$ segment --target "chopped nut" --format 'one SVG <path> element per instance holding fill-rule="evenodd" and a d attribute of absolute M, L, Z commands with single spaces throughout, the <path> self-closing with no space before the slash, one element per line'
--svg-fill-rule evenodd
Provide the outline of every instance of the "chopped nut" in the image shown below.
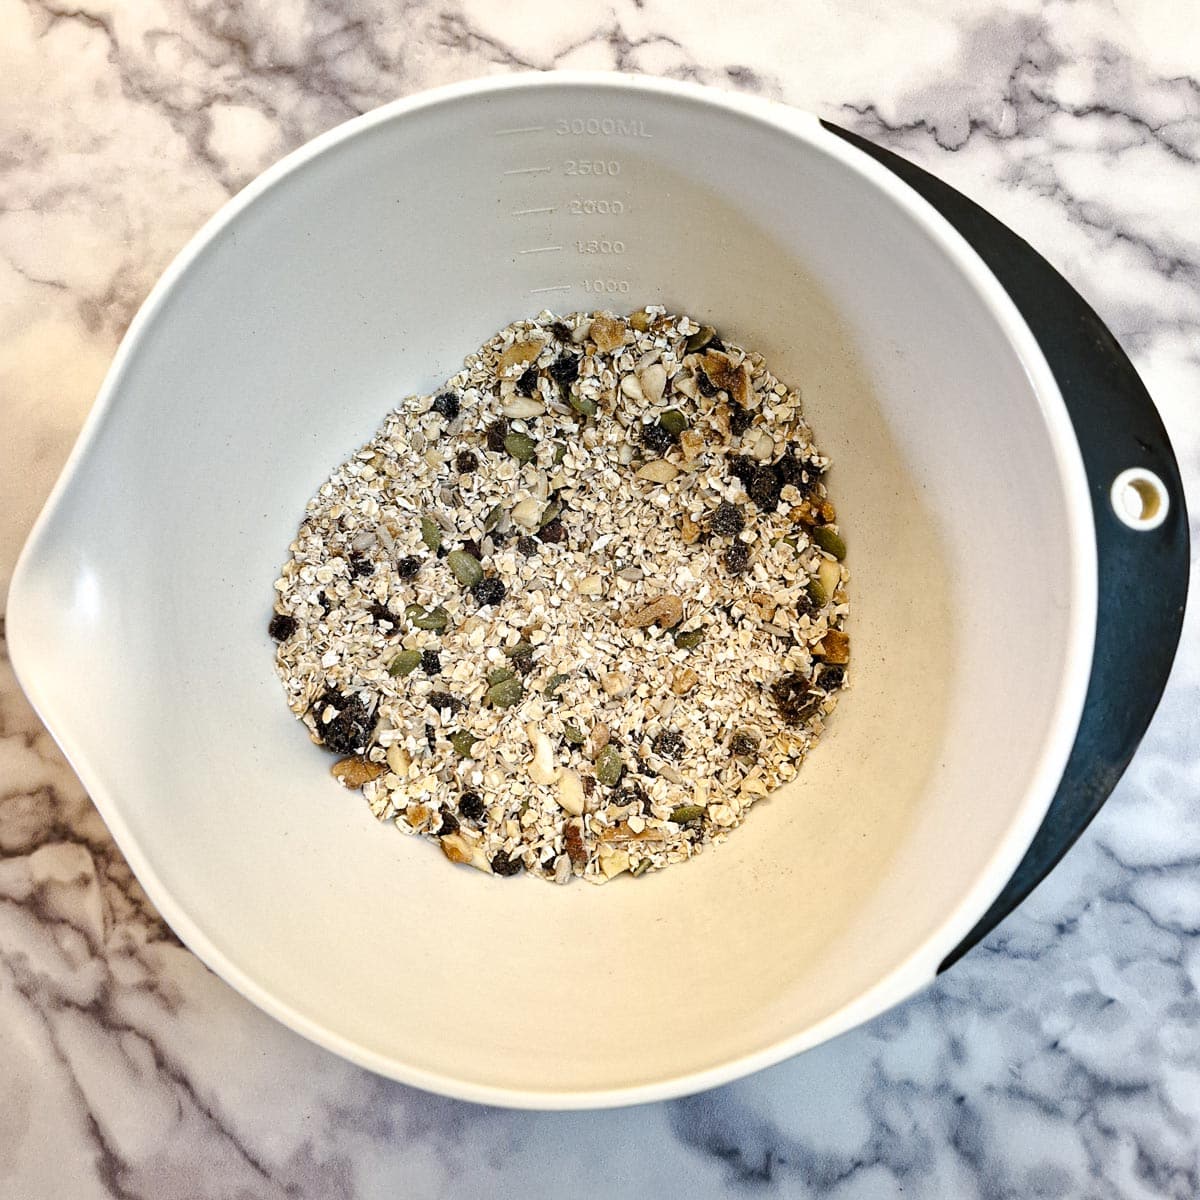
<path fill-rule="evenodd" d="M 679 474 L 678 469 L 666 459 L 656 459 L 644 464 L 636 473 L 636 477 L 658 483 L 669 483 Z"/>
<path fill-rule="evenodd" d="M 624 849 L 607 845 L 601 845 L 599 852 L 599 866 L 606 879 L 610 879 L 629 869 L 630 861 L 628 852 Z"/>
<path fill-rule="evenodd" d="M 525 419 L 541 415 L 546 411 L 545 406 L 541 401 L 531 398 L 517 396 L 501 404 L 501 411 L 508 417 L 512 419 Z"/>
<path fill-rule="evenodd" d="M 664 395 L 666 384 L 666 370 L 660 362 L 655 362 L 643 368 L 638 374 L 642 392 L 646 402 L 652 405 L 660 403 Z"/>
<path fill-rule="evenodd" d="M 360 788 L 367 782 L 378 778 L 383 772 L 383 765 L 358 757 L 351 756 L 340 760 L 331 766 L 331 774 L 346 788 Z"/>
<path fill-rule="evenodd" d="M 539 341 L 514 342 L 500 354 L 499 365 L 502 372 L 510 373 L 511 369 L 518 366 L 524 368 L 535 360 L 541 352 L 543 343 Z"/>
<path fill-rule="evenodd" d="M 452 862 L 459 864 L 470 864 L 473 857 L 473 849 L 471 845 L 461 833 L 452 833 L 441 837 L 440 844 L 444 855 Z"/>
<path fill-rule="evenodd" d="M 604 672 L 600 678 L 601 684 L 605 692 L 611 697 L 618 698 L 627 695 L 630 689 L 630 683 L 626 676 L 618 671 Z"/>
<path fill-rule="evenodd" d="M 608 744 L 610 739 L 610 729 L 604 722 L 596 722 L 593 726 L 584 743 L 584 753 L 586 757 L 594 761 Z"/>
<path fill-rule="evenodd" d="M 543 506 L 541 502 L 534 498 L 529 498 L 518 503 L 511 512 L 511 518 L 513 522 L 527 529 L 538 529 Z"/>
<path fill-rule="evenodd" d="M 559 769 L 557 783 L 558 788 L 556 798 L 559 805 L 567 812 L 580 817 L 584 811 L 584 800 L 582 784 L 578 772 L 570 768 L 563 767 Z"/>
<path fill-rule="evenodd" d="M 683 618 L 683 602 L 678 596 L 671 594 L 663 594 L 626 616 L 625 624 L 633 628 L 646 628 L 655 623 L 664 628 L 669 628 L 677 624 Z"/>
<path fill-rule="evenodd" d="M 685 515 L 682 519 L 681 524 L 681 537 L 684 543 L 689 545 L 693 544 L 699 539 L 701 532 L 700 526 L 689 517 Z"/>
<path fill-rule="evenodd" d="M 693 689 L 699 681 L 699 674 L 689 666 L 675 669 L 671 686 L 672 692 L 677 696 L 684 696 Z"/>
<path fill-rule="evenodd" d="M 598 574 L 594 574 L 579 580 L 575 589 L 582 595 L 594 597 L 603 595 L 604 589 L 603 577 Z"/>
<path fill-rule="evenodd" d="M 549 738 L 532 725 L 526 729 L 533 749 L 533 758 L 528 768 L 529 777 L 536 783 L 547 785 L 554 783 L 558 777 L 558 770 L 555 763 L 553 746 Z"/>
<path fill-rule="evenodd" d="M 691 463 L 704 451 L 704 439 L 703 434 L 693 428 L 682 432 L 679 440 L 684 462 Z"/>

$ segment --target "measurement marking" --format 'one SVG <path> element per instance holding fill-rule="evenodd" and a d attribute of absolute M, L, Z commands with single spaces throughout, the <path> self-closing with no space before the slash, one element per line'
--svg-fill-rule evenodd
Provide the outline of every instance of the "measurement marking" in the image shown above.
<path fill-rule="evenodd" d="M 520 250 L 519 253 L 523 255 L 528 254 L 537 254 L 539 253 L 560 251 L 564 248 L 560 245 L 550 245 Z"/>
<path fill-rule="evenodd" d="M 495 136 L 502 136 L 537 132 L 541 132 L 545 130 L 545 126 L 533 126 L 529 127 L 518 127 L 502 129 L 493 131 Z"/>
<path fill-rule="evenodd" d="M 538 294 L 554 292 L 568 291 L 572 290 L 572 285 L 556 285 L 531 289 L 531 294 Z"/>
<path fill-rule="evenodd" d="M 511 169 L 504 171 L 503 174 L 507 176 L 509 175 L 530 174 L 550 173 L 553 167 L 548 166 L 539 166 Z"/>
<path fill-rule="evenodd" d="M 510 215 L 517 216 L 547 213 L 552 213 L 556 211 L 556 206 L 546 206 L 517 210 L 513 210 Z"/>

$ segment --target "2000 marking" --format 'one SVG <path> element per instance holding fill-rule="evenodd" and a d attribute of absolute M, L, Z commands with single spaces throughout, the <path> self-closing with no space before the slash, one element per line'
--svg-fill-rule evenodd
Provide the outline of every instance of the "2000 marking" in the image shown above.
<path fill-rule="evenodd" d="M 610 279 L 583 279 L 584 290 L 589 293 L 626 294 L 630 292 L 630 284 L 629 280 Z"/>
<path fill-rule="evenodd" d="M 603 238 L 599 239 L 576 240 L 575 244 L 578 254 L 624 254 L 626 247 L 624 241 Z"/>
<path fill-rule="evenodd" d="M 568 212 L 573 215 L 619 215 L 625 213 L 625 204 L 620 200 L 574 198 L 569 201 Z"/>
<path fill-rule="evenodd" d="M 615 176 L 620 173 L 621 165 L 618 160 L 565 160 L 565 174 L 570 175 L 602 175 Z"/>

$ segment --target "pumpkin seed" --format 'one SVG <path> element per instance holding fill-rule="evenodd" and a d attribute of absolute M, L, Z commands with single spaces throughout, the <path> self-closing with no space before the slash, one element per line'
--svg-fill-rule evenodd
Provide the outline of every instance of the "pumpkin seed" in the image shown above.
<path fill-rule="evenodd" d="M 687 825 L 699 820 L 705 814 L 705 808 L 700 805 L 691 804 L 677 806 L 671 813 L 670 820 L 678 825 Z"/>
<path fill-rule="evenodd" d="M 693 353 L 702 349 L 709 344 L 716 335 L 714 327 L 704 325 L 696 332 L 688 337 L 685 346 L 686 352 Z"/>
<path fill-rule="evenodd" d="M 511 432 L 504 437 L 504 445 L 509 454 L 523 464 L 531 461 L 536 456 L 536 442 L 527 434 L 516 432 Z"/>
<path fill-rule="evenodd" d="M 544 690 L 544 695 L 548 698 L 557 698 L 558 689 L 569 680 L 570 676 L 562 673 L 552 674 Z"/>
<path fill-rule="evenodd" d="M 617 786 L 624 772 L 625 768 L 619 751 L 615 746 L 607 745 L 598 755 L 595 761 L 596 778 L 600 783 L 610 787 Z"/>
<path fill-rule="evenodd" d="M 706 630 L 700 629 L 686 631 L 677 631 L 674 636 L 675 643 L 679 648 L 687 650 L 695 649 L 703 642 Z"/>
<path fill-rule="evenodd" d="M 670 409 L 663 413 L 659 420 L 660 425 L 670 433 L 672 437 L 676 438 L 689 428 L 690 423 L 687 417 L 677 409 Z"/>
<path fill-rule="evenodd" d="M 422 656 L 420 650 L 403 650 L 393 657 L 388 666 L 388 672 L 391 677 L 406 676 L 416 669 L 420 664 Z"/>
<path fill-rule="evenodd" d="M 458 583 L 466 587 L 472 586 L 483 578 L 483 570 L 479 561 L 466 550 L 459 549 L 450 552 L 446 559 L 446 565 L 454 576 Z"/>
<path fill-rule="evenodd" d="M 516 674 L 515 670 L 506 667 L 504 668 L 498 668 L 488 673 L 487 680 L 490 687 L 494 687 L 496 685 L 515 678 Z"/>
<path fill-rule="evenodd" d="M 816 526 L 811 533 L 812 540 L 823 550 L 833 555 L 839 562 L 846 558 L 847 548 L 844 540 L 838 532 L 829 526 Z"/>
<path fill-rule="evenodd" d="M 578 746 L 583 744 L 586 739 L 583 733 L 573 724 L 568 723 L 564 724 L 563 737 L 568 744 Z"/>
<path fill-rule="evenodd" d="M 580 414 L 586 417 L 595 417 L 597 410 L 597 406 L 595 401 L 589 398 L 580 396 L 572 395 L 569 399 L 570 407 Z"/>
<path fill-rule="evenodd" d="M 414 627 L 422 630 L 442 632 L 446 627 L 449 619 L 446 610 L 440 606 L 435 606 L 427 609 L 418 604 L 411 604 L 406 607 L 405 613 L 406 617 Z"/>
<path fill-rule="evenodd" d="M 471 757 L 473 748 L 479 739 L 468 731 L 457 731 L 450 735 L 450 743 L 461 757 Z"/>
<path fill-rule="evenodd" d="M 490 686 L 485 694 L 485 702 L 497 708 L 505 708 L 514 706 L 521 701 L 524 693 L 523 685 L 519 679 L 514 677 L 504 679 Z"/>
<path fill-rule="evenodd" d="M 520 658 L 532 655 L 533 651 L 533 646 L 528 642 L 523 640 L 510 647 L 505 647 L 503 652 L 507 658 Z"/>
<path fill-rule="evenodd" d="M 442 539 L 442 531 L 438 523 L 428 516 L 422 516 L 420 520 L 420 530 L 421 540 L 429 550 L 436 552 L 441 545 Z"/>

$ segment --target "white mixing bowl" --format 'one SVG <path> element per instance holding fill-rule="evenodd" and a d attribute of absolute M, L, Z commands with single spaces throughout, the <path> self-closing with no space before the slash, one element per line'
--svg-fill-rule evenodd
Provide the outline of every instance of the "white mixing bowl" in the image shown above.
<path fill-rule="evenodd" d="M 558 1107 L 629 1103 L 693 1091 L 772 1063 L 853 1026 L 923 986 L 1008 880 L 1044 815 L 1074 739 L 1089 673 L 1097 597 L 1091 509 L 1077 442 L 1042 352 L 996 279 L 952 228 L 894 176 L 799 112 L 688 86 L 616 77 L 547 75 L 457 86 L 394 104 L 334 130 L 282 161 L 225 207 L 171 267 L 130 329 L 76 453 L 23 558 L 10 601 L 11 646 L 22 678 L 160 912 L 204 961 L 264 1009 L 317 1042 L 374 1070 L 435 1091 L 496 1103 Z M 377 825 L 359 797 L 342 792 L 284 704 L 266 631 L 274 580 L 309 494 L 403 394 L 436 386 L 492 331 L 542 308 L 629 310 L 651 302 L 703 317 L 802 388 L 850 547 L 854 683 L 796 784 L 762 805 L 725 845 L 680 868 L 596 889 L 452 870 L 435 847 Z"/>

